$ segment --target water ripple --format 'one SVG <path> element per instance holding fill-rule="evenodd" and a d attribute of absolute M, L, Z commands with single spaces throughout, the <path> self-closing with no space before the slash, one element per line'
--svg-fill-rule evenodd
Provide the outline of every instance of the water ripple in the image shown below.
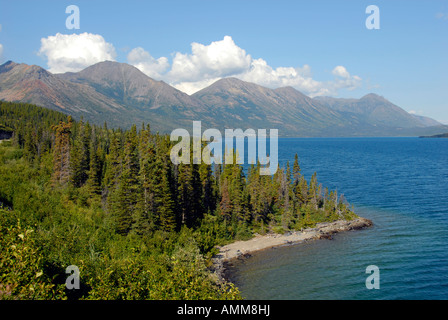
<path fill-rule="evenodd" d="M 243 263 L 236 264 L 233 270 L 232 280 L 237 284 L 245 297 L 251 299 L 448 299 L 448 193 L 448 139 L 386 138 L 348 139 L 279 139 L 279 159 L 283 166 L 288 159 L 292 164 L 294 153 L 298 153 L 303 174 L 308 178 L 316 171 L 320 182 L 331 189 L 337 189 L 354 205 L 358 214 L 373 220 L 374 227 L 364 230 L 336 235 L 334 240 L 321 240 L 299 245 L 269 250 L 257 254 Z M 377 265 L 380 270 L 380 290 L 367 290 L 365 286 L 367 265 Z"/>

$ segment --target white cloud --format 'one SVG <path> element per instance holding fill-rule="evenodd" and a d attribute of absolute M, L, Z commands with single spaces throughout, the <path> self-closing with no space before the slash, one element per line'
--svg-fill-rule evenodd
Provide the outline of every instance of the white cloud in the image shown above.
<path fill-rule="evenodd" d="M 346 79 L 350 77 L 350 75 L 347 71 L 345 67 L 341 66 L 337 66 L 333 69 L 332 74 L 334 75 L 342 78 L 346 78 Z"/>
<path fill-rule="evenodd" d="M 361 85 L 362 79 L 358 76 L 350 74 L 344 66 L 337 66 L 332 70 L 333 80 L 327 81 L 319 81 L 312 78 L 311 67 L 306 64 L 302 67 L 281 67 L 273 68 L 262 58 L 255 59 L 243 49 L 237 46 L 230 36 L 225 36 L 223 40 L 213 42 L 208 45 L 197 43 L 191 43 L 191 53 L 174 53 L 171 66 L 165 57 L 155 59 L 142 48 L 134 48 L 128 56 L 128 62 L 138 68 L 149 76 L 166 81 L 178 89 L 189 94 L 196 92 L 224 77 L 234 77 L 271 88 L 291 86 L 313 97 L 321 95 L 337 95 L 340 89 L 353 90 Z"/>
<path fill-rule="evenodd" d="M 56 35 L 41 39 L 41 46 L 38 54 L 47 57 L 47 62 L 50 72 L 54 73 L 73 72 L 79 71 L 98 62 L 109 60 L 115 60 L 116 54 L 114 46 L 106 42 L 101 35 L 87 33 L 66 35 L 58 33 Z"/>
<path fill-rule="evenodd" d="M 326 91 L 321 82 L 312 79 L 311 74 L 311 69 L 308 65 L 304 65 L 302 68 L 298 67 L 297 68 L 291 67 L 279 67 L 275 69 L 268 65 L 266 61 L 260 58 L 252 61 L 250 69 L 239 75 L 234 76 L 242 80 L 255 83 L 271 88 L 275 88 L 289 86 L 293 87 L 308 94 L 315 95 L 320 95 L 330 93 Z"/>
<path fill-rule="evenodd" d="M 177 82 L 188 81 L 202 81 L 206 79 L 221 77 L 226 77 L 241 73 L 249 68 L 252 60 L 251 56 L 246 54 L 245 50 L 238 47 L 230 36 L 225 36 L 223 40 L 213 42 L 209 45 L 205 45 L 198 43 L 192 43 L 192 53 L 188 54 L 176 53 L 173 60 L 172 67 L 167 76 Z"/>
<path fill-rule="evenodd" d="M 128 62 L 139 69 L 147 75 L 153 78 L 161 78 L 163 73 L 167 71 L 170 66 L 167 57 L 162 57 L 158 59 L 153 58 L 149 53 L 139 46 L 128 53 L 127 58 Z"/>
<path fill-rule="evenodd" d="M 192 94 L 204 88 L 209 86 L 220 79 L 222 78 L 212 78 L 210 79 L 203 80 L 191 82 L 181 82 L 176 84 L 172 84 L 175 88 L 188 94 Z"/>

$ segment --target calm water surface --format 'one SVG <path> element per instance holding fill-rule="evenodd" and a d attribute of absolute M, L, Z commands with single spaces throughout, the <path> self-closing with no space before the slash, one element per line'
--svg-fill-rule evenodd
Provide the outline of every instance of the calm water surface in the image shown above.
<path fill-rule="evenodd" d="M 365 230 L 349 232 L 336 235 L 333 240 L 320 240 L 297 245 L 266 250 L 242 262 L 237 263 L 231 270 L 232 280 L 240 289 L 246 299 L 448 299 L 448 139 L 390 138 L 339 138 L 317 139 L 285 138 L 279 140 L 279 162 L 284 165 L 289 159 L 291 166 L 297 152 L 302 171 L 308 180 L 315 170 L 320 183 L 343 194 L 349 202 L 355 205 L 355 210 L 359 215 L 373 220 L 375 226 Z M 365 271 L 368 265 L 377 265 L 380 270 L 380 290 L 366 290 L 365 281 L 368 275 Z"/>

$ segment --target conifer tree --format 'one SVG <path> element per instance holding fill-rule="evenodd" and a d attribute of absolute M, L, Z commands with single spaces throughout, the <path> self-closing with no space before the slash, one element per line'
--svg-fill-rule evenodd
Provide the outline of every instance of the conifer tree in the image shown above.
<path fill-rule="evenodd" d="M 52 176 L 53 185 L 58 184 L 62 185 L 66 184 L 69 180 L 70 174 L 70 139 L 71 129 L 73 122 L 71 116 L 68 115 L 67 122 L 60 122 L 59 125 L 55 125 L 51 128 L 55 131 L 55 143 L 53 155 L 53 178 Z"/>
<path fill-rule="evenodd" d="M 158 142 L 154 164 L 151 184 L 154 186 L 153 195 L 153 199 L 154 203 L 152 211 L 152 215 L 153 219 L 157 219 L 157 223 L 160 228 L 165 231 L 174 231 L 177 227 L 175 211 L 175 197 L 172 191 L 170 180 L 171 180 L 171 173 L 167 158 L 167 149 L 166 140 L 158 138 Z"/>
<path fill-rule="evenodd" d="M 301 173 L 300 175 L 300 173 L 301 169 L 298 160 L 298 154 L 296 153 L 294 158 L 293 169 L 292 168 L 293 182 L 296 186 L 299 181 Z"/>
<path fill-rule="evenodd" d="M 204 213 L 207 212 L 213 212 L 216 207 L 216 193 L 214 177 L 211 169 L 211 165 L 207 165 L 206 163 L 202 162 L 199 166 L 199 172 L 200 182 L 202 190 L 201 194 L 202 194 L 201 202 L 203 205 L 203 209 Z"/>
<path fill-rule="evenodd" d="M 121 175 L 122 167 L 122 159 L 121 152 L 122 148 L 121 145 L 120 140 L 117 133 L 113 133 L 110 145 L 109 152 L 106 156 L 105 162 L 105 167 L 104 186 L 106 193 L 106 195 L 115 188 L 118 184 L 119 176 Z"/>
<path fill-rule="evenodd" d="M 221 188 L 221 194 L 220 209 L 220 213 L 223 218 L 228 221 L 231 219 L 233 208 L 232 209 L 232 204 L 230 199 L 229 188 L 227 180 L 224 180 L 224 181 Z"/>
<path fill-rule="evenodd" d="M 157 223 L 157 219 L 154 200 L 155 193 L 154 176 L 156 173 L 154 168 L 155 164 L 155 150 L 154 143 L 151 138 L 149 126 L 148 125 L 145 129 L 144 124 L 139 135 L 140 172 L 139 173 L 139 182 L 141 186 L 141 191 L 138 197 L 138 200 L 134 217 L 134 222 L 133 229 L 138 234 L 144 234 L 154 230 Z"/>
<path fill-rule="evenodd" d="M 102 179 L 103 165 L 104 160 L 103 157 L 103 152 L 101 148 L 98 144 L 95 128 L 92 128 L 91 142 L 90 149 L 90 158 L 88 176 L 87 183 L 89 190 L 90 194 L 100 194 L 101 190 Z"/>
<path fill-rule="evenodd" d="M 309 199 L 308 196 L 308 185 L 306 179 L 305 180 L 304 176 L 300 176 L 299 181 L 296 187 L 296 197 L 299 202 L 300 206 L 301 205 L 307 204 Z"/>
<path fill-rule="evenodd" d="M 192 185 L 193 178 L 192 165 L 182 164 L 178 164 L 178 184 L 177 188 L 178 194 L 178 210 L 180 215 L 179 219 L 181 225 L 190 225 L 193 219 L 193 204 L 194 200 L 193 198 L 194 194 L 193 189 L 193 183 Z"/>
<path fill-rule="evenodd" d="M 71 154 L 71 175 L 70 179 L 72 183 L 75 187 L 79 187 L 83 186 L 86 182 L 88 178 L 88 174 L 90 167 L 90 141 L 91 127 L 88 122 L 85 124 L 81 121 L 77 127 L 79 127 L 75 134 L 74 145 Z"/>
<path fill-rule="evenodd" d="M 136 206 L 138 198 L 139 186 L 138 176 L 139 170 L 138 143 L 136 127 L 135 124 L 126 135 L 126 139 L 124 149 L 123 167 L 118 189 L 117 191 L 116 208 L 115 206 L 116 225 L 117 231 L 121 234 L 127 234 L 131 229 L 133 221 L 133 216 Z"/>

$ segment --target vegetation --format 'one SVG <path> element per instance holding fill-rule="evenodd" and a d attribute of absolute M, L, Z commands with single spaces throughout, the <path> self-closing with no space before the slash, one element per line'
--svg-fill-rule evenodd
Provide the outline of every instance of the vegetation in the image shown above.
<path fill-rule="evenodd" d="M 430 136 L 420 136 L 420 138 L 448 138 L 448 133 L 444 133 L 442 134 L 438 134 Z"/>
<path fill-rule="evenodd" d="M 173 165 L 169 157 L 171 143 L 168 136 L 151 133 L 149 125 L 143 125 L 138 131 L 135 125 L 129 130 L 112 129 L 74 120 L 60 113 L 31 105 L 0 102 L 0 123 L 13 130 L 12 140 L 0 143 L 0 299 L 240 299 L 240 292 L 230 283 L 220 282 L 210 269 L 212 256 L 217 253 L 216 246 L 240 239 L 249 239 L 254 233 L 281 232 L 314 226 L 318 222 L 354 218 L 354 214 L 345 201 L 334 191 L 323 190 L 317 181 L 315 173 L 308 182 L 301 173 L 297 155 L 292 167 L 280 168 L 274 176 L 259 176 L 259 165 L 253 165 L 246 170 L 240 165 Z M 80 291 L 65 289 L 65 268 L 70 265 L 79 266 L 81 285 Z"/>

